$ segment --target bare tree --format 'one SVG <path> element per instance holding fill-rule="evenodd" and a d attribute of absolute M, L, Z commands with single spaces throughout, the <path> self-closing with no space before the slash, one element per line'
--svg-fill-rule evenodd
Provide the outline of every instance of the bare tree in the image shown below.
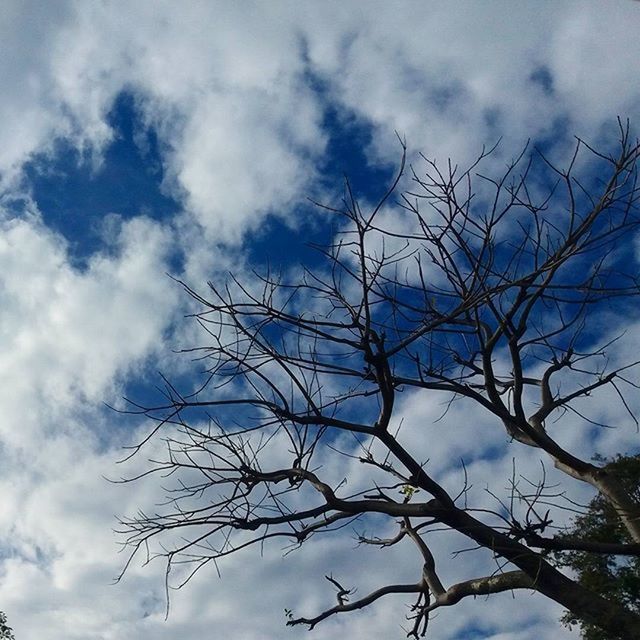
<path fill-rule="evenodd" d="M 639 506 L 610 473 L 561 444 L 562 429 L 600 424 L 602 417 L 584 411 L 587 396 L 615 397 L 631 422 L 638 424 L 624 393 L 636 387 L 631 375 L 634 363 L 606 355 L 617 346 L 613 323 L 621 323 L 639 291 L 632 237 L 638 226 L 637 146 L 626 125 L 620 123 L 620 140 L 613 155 L 578 140 L 563 169 L 537 150 L 527 148 L 495 178 L 481 173 L 485 164 L 495 165 L 495 148 L 485 152 L 467 169 L 422 158 L 424 169 L 402 166 L 391 186 L 376 205 L 365 209 L 346 184 L 342 205 L 323 208 L 338 217 L 340 231 L 331 245 L 321 249 L 326 268 L 305 272 L 293 282 L 268 273 L 255 282 L 210 283 L 206 296 L 182 283 L 200 309 L 193 315 L 206 334 L 207 345 L 188 350 L 205 368 L 204 380 L 195 391 L 183 392 L 165 378 L 162 401 L 153 407 L 133 406 L 155 422 L 149 439 L 163 429 L 167 458 L 154 462 L 146 473 L 170 474 L 177 481 L 163 510 L 121 521 L 133 557 L 158 537 L 168 568 L 184 563 L 194 570 L 250 546 L 281 538 L 297 546 L 349 526 L 365 531 L 380 525 L 381 535 L 361 533 L 359 542 L 384 548 L 406 541 L 416 546 L 415 581 L 393 585 L 382 571 L 379 589 L 356 599 L 342 578 L 326 577 L 337 591 L 336 605 L 303 618 L 290 614 L 287 624 L 313 627 L 330 616 L 366 607 L 389 594 L 413 594 L 408 636 L 425 635 L 431 613 L 469 597 L 521 589 L 538 592 L 617 638 L 640 638 L 640 618 L 622 605 L 586 589 L 551 563 L 548 554 L 578 549 L 594 553 L 640 554 Z M 428 425 L 398 425 L 397 399 L 404 392 L 468 403 L 468 421 L 484 413 L 505 431 L 516 459 L 533 449 L 542 453 L 566 476 L 567 487 L 549 488 L 543 478 L 526 491 L 514 479 L 504 499 L 496 494 L 496 509 L 474 509 L 465 486 L 455 496 L 432 474 L 424 452 L 407 446 L 404 434 L 411 428 L 428 430 Z M 587 483 L 613 506 L 634 543 L 612 544 L 554 534 L 552 522 L 568 504 L 573 482 Z M 449 559 L 434 558 L 433 529 L 469 538 L 477 552 L 493 554 L 496 571 L 445 585 L 437 567 Z M 367 488 L 349 493 L 348 485 L 324 473 L 317 460 L 349 455 L 369 477 Z M 391 523 L 398 523 L 393 537 L 382 534 Z M 346 447 L 343 433 L 352 437 L 354 448 Z"/>

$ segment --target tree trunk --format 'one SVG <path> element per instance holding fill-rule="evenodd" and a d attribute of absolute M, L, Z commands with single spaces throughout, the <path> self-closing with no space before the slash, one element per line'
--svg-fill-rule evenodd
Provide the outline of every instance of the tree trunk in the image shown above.
<path fill-rule="evenodd" d="M 594 478 L 591 484 L 597 488 L 603 496 L 605 496 L 615 509 L 622 522 L 634 541 L 640 543 L 640 508 L 615 478 L 604 469 Z"/>
<path fill-rule="evenodd" d="M 584 472 L 569 466 L 554 457 L 554 465 L 560 470 L 575 478 L 590 484 L 604 496 L 614 508 L 635 543 L 640 543 L 640 507 L 611 473 L 604 469 L 589 465 L 589 469 Z"/>
<path fill-rule="evenodd" d="M 577 616 L 605 630 L 615 638 L 623 640 L 638 640 L 640 636 L 640 617 L 617 603 L 607 600 L 583 587 L 563 574 L 543 559 L 541 555 L 476 519 L 464 511 L 446 506 L 438 516 L 441 521 L 472 539 L 480 545 L 507 559 L 530 577 L 533 581 L 535 589 L 561 605 Z"/>

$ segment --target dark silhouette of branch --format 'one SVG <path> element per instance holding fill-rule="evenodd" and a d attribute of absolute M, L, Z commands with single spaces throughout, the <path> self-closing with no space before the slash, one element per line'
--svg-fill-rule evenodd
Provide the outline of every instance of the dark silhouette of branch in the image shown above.
<path fill-rule="evenodd" d="M 381 587 L 358 599 L 333 576 L 325 576 L 337 591 L 337 604 L 312 617 L 290 617 L 287 624 L 313 626 L 330 616 L 363 608 L 390 594 L 415 594 L 409 635 L 424 635 L 431 611 L 456 604 L 467 597 L 517 589 L 538 591 L 616 638 L 640 638 L 640 618 L 625 606 L 584 588 L 549 562 L 547 551 L 637 554 L 640 541 L 640 507 L 611 471 L 581 457 L 558 436 L 569 412 L 589 428 L 602 420 L 585 409 L 587 399 L 612 391 L 630 422 L 639 424 L 625 392 L 638 386 L 632 377 L 637 360 L 619 361 L 618 341 L 624 339 L 624 319 L 640 292 L 632 239 L 639 226 L 637 172 L 639 149 L 626 123 L 619 122 L 618 153 L 599 152 L 579 139 L 566 167 L 557 166 L 539 150 L 524 148 L 498 177 L 481 172 L 496 149 L 484 150 L 471 166 L 439 165 L 423 156 L 425 172 L 405 165 L 405 142 L 399 172 L 377 203 L 365 210 L 347 180 L 342 205 L 320 205 L 339 222 L 337 234 L 320 252 L 325 268 L 304 271 L 293 282 L 267 272 L 246 283 L 231 275 L 227 283 L 210 283 L 207 293 L 180 282 L 199 308 L 192 317 L 205 333 L 206 345 L 185 350 L 203 367 L 203 382 L 184 392 L 165 379 L 155 406 L 131 405 L 131 411 L 152 419 L 152 431 L 133 453 L 161 431 L 165 434 L 166 455 L 133 479 L 157 473 L 175 482 L 162 509 L 121 520 L 121 529 L 132 558 L 138 554 L 191 569 L 183 583 L 201 567 L 256 544 L 283 539 L 291 547 L 359 525 L 358 541 L 382 549 L 412 542 L 421 567 L 414 583 L 395 582 L 379 566 Z M 404 425 L 399 419 L 399 394 L 446 400 L 445 414 L 457 399 L 465 403 L 467 420 L 481 424 L 489 417 L 514 445 L 515 458 L 534 448 L 566 474 L 567 488 L 550 486 L 543 468 L 542 480 L 523 490 L 514 470 L 507 497 L 491 493 L 499 503 L 495 511 L 468 505 L 469 484 L 465 470 L 464 489 L 454 496 L 425 460 L 429 454 L 404 437 L 404 429 L 422 429 L 426 439 L 429 425 Z M 575 480 L 588 484 L 611 505 L 634 543 L 626 545 L 544 535 L 555 518 L 562 518 L 569 504 L 567 487 Z M 445 588 L 435 568 L 438 549 L 430 535 L 435 529 L 453 532 L 493 555 L 499 569 L 492 575 L 469 579 Z M 327 455 L 360 461 L 359 490 L 332 473 Z M 389 519 L 399 527 L 395 535 L 368 530 Z"/>

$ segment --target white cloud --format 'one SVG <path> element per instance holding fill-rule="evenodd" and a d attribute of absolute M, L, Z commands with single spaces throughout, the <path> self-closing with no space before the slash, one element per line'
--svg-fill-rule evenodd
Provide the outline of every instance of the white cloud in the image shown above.
<path fill-rule="evenodd" d="M 451 155 L 457 162 L 474 157 L 482 144 L 492 143 L 501 135 L 510 154 L 529 137 L 551 132 L 557 118 L 567 118 L 568 135 L 592 135 L 602 123 L 616 116 L 637 115 L 639 92 L 632 65 L 623 61 L 638 57 L 638 43 L 631 41 L 628 25 L 638 21 L 638 8 L 632 3 L 617 3 L 613 12 L 609 4 L 586 3 L 542 4 L 496 2 L 452 7 L 450 3 L 436 1 L 423 11 L 398 3 L 380 3 L 364 14 L 344 8 L 342 19 L 331 23 L 350 26 L 337 30 L 328 29 L 333 38 L 327 38 L 323 29 L 308 31 L 310 56 L 315 66 L 330 78 L 337 99 L 375 125 L 374 150 L 388 160 L 398 155 L 393 133 L 394 129 L 406 135 L 411 146 L 442 160 Z M 549 95 L 531 75 L 547 68 L 554 92 Z"/>
<path fill-rule="evenodd" d="M 365 567 L 389 561 L 375 550 L 351 553 L 352 542 L 325 541 L 283 562 L 277 546 L 262 559 L 252 552 L 224 562 L 222 583 L 209 571 L 173 597 L 172 615 L 165 623 L 161 565 L 135 566 L 120 585 L 109 584 L 121 565 L 112 534 L 113 518 L 155 501 L 154 484 L 110 486 L 100 476 L 114 476 L 114 448 L 136 436 L 98 406 L 164 356 L 175 315 L 185 304 L 176 285 L 163 275 L 176 245 L 185 250 L 186 275 L 195 286 L 229 267 L 243 269 L 244 258 L 216 243 L 236 243 L 271 211 L 293 219 L 296 205 L 312 189 L 328 136 L 322 121 L 326 101 L 350 111 L 374 132 L 367 156 L 372 163 L 398 160 L 394 129 L 406 135 L 411 149 L 463 161 L 502 134 L 507 156 L 529 136 L 549 135 L 564 117 L 566 129 L 557 134 L 595 136 L 615 115 L 638 115 L 640 91 L 634 74 L 640 51 L 635 25 L 640 18 L 637 3 L 480 3 L 476 4 L 375 2 L 342 3 L 66 2 L 22 2 L 4 2 L 0 11 L 0 140 L 0 186 L 12 195 L 29 192 L 21 169 L 37 153 L 53 158 L 55 139 L 64 138 L 98 162 L 113 135 L 106 118 L 115 98 L 124 90 L 134 95 L 140 120 L 157 130 L 167 189 L 177 196 L 185 211 L 164 225 L 139 216 L 118 228 L 108 252 L 92 255 L 83 271 L 72 266 L 64 239 L 47 228 L 33 206 L 19 217 L 4 210 L 0 219 L 0 436 L 2 509 L 0 513 L 0 602 L 21 640 L 199 638 L 215 628 L 218 635 L 265 640 L 283 635 L 284 605 L 311 614 L 334 597 L 321 583 L 327 557 L 365 586 L 376 583 Z M 504 434 L 480 417 L 473 423 L 461 404 L 440 425 L 402 431 L 452 488 L 462 482 L 455 461 L 463 455 L 476 479 L 494 476 L 499 487 L 509 478 L 511 449 L 503 450 Z M 475 603 L 468 611 L 442 612 L 433 622 L 434 637 L 452 638 L 468 623 L 485 624 L 492 638 L 576 637 L 551 623 L 560 613 L 542 598 L 519 595 L 526 607 L 505 602 L 508 596 Z M 393 600 L 361 615 L 328 621 L 313 633 L 322 640 L 349 631 L 353 637 L 396 638 L 403 605 Z M 407 423 L 430 424 L 442 408 L 408 393 L 400 407 Z M 327 459 L 325 471 L 358 486 L 363 464 Z M 606 431 L 600 439 L 607 452 L 634 442 L 634 433 Z M 399 550 L 396 569 L 413 577 L 414 556 Z M 535 456 L 524 458 L 522 472 L 535 477 L 541 470 Z M 192 335 L 182 329 L 170 339 L 187 344 Z M 451 580 L 463 574 L 454 563 L 446 571 Z M 476 495 L 490 502 L 479 480 Z"/>
<path fill-rule="evenodd" d="M 6 59 L 11 66 L 2 101 L 3 152 L 0 169 L 12 176 L 29 154 L 47 148 L 56 136 L 71 135 L 76 144 L 98 152 L 112 137 L 104 118 L 121 90 L 137 92 L 143 117 L 160 130 L 167 173 L 195 215 L 215 239 L 237 239 L 242 229 L 257 224 L 258 216 L 271 209 L 282 210 L 309 187 L 314 174 L 313 155 L 323 152 L 322 107 L 305 74 L 307 70 L 327 83 L 328 95 L 374 126 L 374 156 L 396 161 L 398 149 L 393 130 L 406 134 L 411 147 L 442 158 L 450 155 L 459 160 L 473 156 L 482 144 L 504 135 L 509 154 L 528 137 L 551 132 L 559 119 L 566 116 L 571 133 L 589 134 L 615 115 L 634 115 L 639 94 L 632 75 L 637 43 L 625 30 L 638 11 L 631 3 L 616 5 L 616 12 L 596 3 L 567 3 L 541 11 L 527 3 L 453 8 L 447 3 L 436 3 L 424 10 L 393 3 L 348 6 L 304 4 L 234 8 L 187 2 L 177 13 L 172 2 L 147 5 L 76 3 L 62 5 L 52 21 L 43 6 L 23 8 L 16 2 L 4 23 L 9 36 L 20 30 L 22 42 L 8 41 L 8 50 L 22 52 L 29 41 L 31 54 Z M 551 94 L 531 77 L 544 68 L 554 90 Z"/>
<path fill-rule="evenodd" d="M 110 388 L 115 380 L 152 351 L 163 349 L 162 339 L 178 290 L 162 272 L 170 245 L 167 231 L 145 218 L 136 218 L 123 226 L 113 255 L 96 254 L 90 261 L 86 271 L 79 272 L 69 265 L 65 244 L 61 237 L 49 231 L 36 219 L 13 219 L 3 220 L 0 241 L 0 293 L 3 309 L 3 349 L 0 355 L 3 405 L 40 407 L 45 411 L 68 411 L 76 402 L 99 401 Z M 6 438 L 19 437 L 13 426 L 3 422 Z"/>

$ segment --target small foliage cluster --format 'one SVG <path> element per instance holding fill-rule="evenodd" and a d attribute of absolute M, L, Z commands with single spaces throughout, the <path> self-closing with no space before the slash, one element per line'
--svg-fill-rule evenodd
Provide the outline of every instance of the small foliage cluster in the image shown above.
<path fill-rule="evenodd" d="M 6 614 L 0 611 L 0 640 L 15 640 L 13 633 L 12 628 L 8 626 Z"/>

